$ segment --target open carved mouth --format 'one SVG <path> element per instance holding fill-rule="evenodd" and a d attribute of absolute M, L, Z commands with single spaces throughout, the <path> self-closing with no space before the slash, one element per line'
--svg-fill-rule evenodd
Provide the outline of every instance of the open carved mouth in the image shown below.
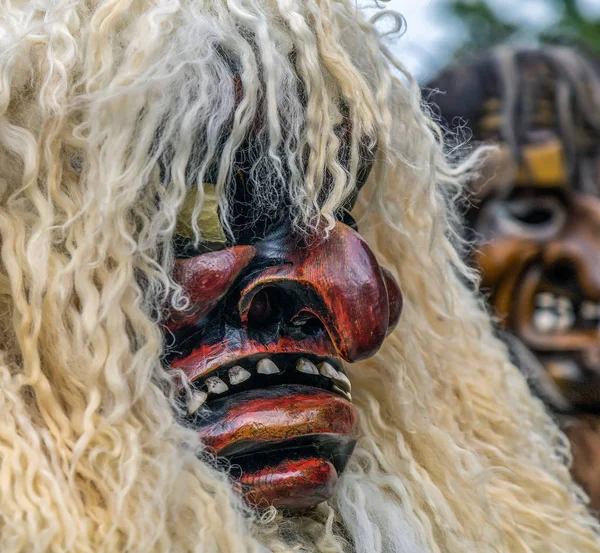
<path fill-rule="evenodd" d="M 330 497 L 338 476 L 344 469 L 356 443 L 356 411 L 351 402 L 351 385 L 340 360 L 303 353 L 249 356 L 220 367 L 193 381 L 187 401 L 189 415 L 186 422 L 198 431 L 204 443 L 219 458 L 225 458 L 230 463 L 239 488 L 250 503 L 259 506 L 275 505 L 290 508 L 309 507 Z"/>
<path fill-rule="evenodd" d="M 302 384 L 333 392 L 351 401 L 351 383 L 344 373 L 341 361 L 333 358 L 322 358 L 308 354 L 277 354 L 272 356 L 261 355 L 244 358 L 218 368 L 204 377 L 199 377 L 192 382 L 192 397 L 188 402 L 188 410 L 192 415 L 202 406 L 209 407 L 217 398 L 221 400 L 251 389 L 258 389 L 287 384 Z"/>
<path fill-rule="evenodd" d="M 514 322 L 525 343 L 541 360 L 552 379 L 572 406 L 579 409 L 597 411 L 600 391 L 600 302 L 597 296 L 590 293 L 578 270 L 564 262 L 548 267 L 532 266 L 526 270 L 516 297 Z"/>
<path fill-rule="evenodd" d="M 572 297 L 568 294 L 558 292 L 546 291 L 535 294 L 534 309 L 531 323 L 534 329 L 541 334 L 552 335 L 558 333 L 582 330 L 595 330 L 600 328 L 600 303 L 580 297 Z"/>
<path fill-rule="evenodd" d="M 536 349 L 542 351 L 553 351 L 572 350 L 587 346 L 596 341 L 600 327 L 600 300 L 595 294 L 588 292 L 588 288 L 582 280 L 578 271 L 570 264 L 562 262 L 549 267 L 540 267 L 535 263 L 525 271 L 516 298 L 516 320 L 528 342 Z"/>

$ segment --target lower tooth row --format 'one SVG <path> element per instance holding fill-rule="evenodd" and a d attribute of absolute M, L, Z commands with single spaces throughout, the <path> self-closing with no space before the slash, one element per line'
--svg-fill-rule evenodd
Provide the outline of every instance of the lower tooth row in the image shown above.
<path fill-rule="evenodd" d="M 316 375 L 320 374 L 325 377 L 331 379 L 335 384 L 332 389 L 351 400 L 351 384 L 346 375 L 341 372 L 336 370 L 330 363 L 326 362 L 321 363 L 317 369 L 316 365 L 306 358 L 300 358 L 296 364 L 296 370 L 305 374 Z M 249 371 L 238 365 L 229 369 L 228 373 L 230 385 L 238 385 L 249 379 L 252 375 Z M 207 378 L 205 382 L 209 393 L 218 395 L 227 392 L 229 388 L 225 382 L 219 377 L 213 376 Z M 189 413 L 192 414 L 196 411 L 204 404 L 208 397 L 207 393 L 199 390 L 195 390 L 187 404 Z M 263 358 L 257 363 L 257 373 L 267 375 L 277 374 L 281 372 L 277 366 L 271 359 Z"/>

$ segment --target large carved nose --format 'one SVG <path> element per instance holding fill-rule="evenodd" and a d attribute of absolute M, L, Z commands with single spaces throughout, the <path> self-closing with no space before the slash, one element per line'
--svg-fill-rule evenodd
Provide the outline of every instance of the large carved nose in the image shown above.
<path fill-rule="evenodd" d="M 402 297 L 399 287 L 390 273 L 379 265 L 373 253 L 359 234 L 346 225 L 337 224 L 328 239 L 313 247 L 293 250 L 286 264 L 266 269 L 246 286 L 242 293 L 239 306 L 242 322 L 250 332 L 258 332 L 267 325 L 285 332 L 300 341 L 319 332 L 326 332 L 341 358 L 351 363 L 370 357 L 379 349 L 386 336 L 398 322 L 402 307 Z"/>

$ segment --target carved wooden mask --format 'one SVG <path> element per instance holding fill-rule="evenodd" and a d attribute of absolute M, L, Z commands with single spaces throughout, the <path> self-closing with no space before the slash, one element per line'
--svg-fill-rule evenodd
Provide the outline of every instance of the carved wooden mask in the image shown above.
<path fill-rule="evenodd" d="M 301 235 L 293 230 L 293 203 L 283 195 L 274 215 L 266 217 L 256 208 L 261 191 L 261 176 L 253 174 L 247 161 L 256 145 L 252 136 L 240 148 L 231 182 L 233 234 L 226 237 L 220 226 L 218 206 L 210 185 L 205 185 L 205 201 L 198 221 L 206 241 L 196 248 L 190 239 L 189 208 L 182 209 L 177 232 L 178 251 L 173 278 L 181 284 L 190 301 L 188 309 L 167 314 L 165 326 L 170 368 L 180 370 L 186 376 L 181 395 L 189 414 L 185 423 L 198 431 L 210 451 L 232 464 L 237 487 L 250 504 L 262 507 L 273 505 L 293 509 L 310 507 L 328 499 L 354 448 L 357 429 L 357 415 L 344 365 L 373 356 L 400 317 L 402 304 L 400 290 L 390 273 L 381 267 L 366 242 L 361 237 L 350 213 L 353 201 L 339 210 L 337 223 L 326 239 L 321 231 Z M 362 149 L 356 186 L 358 191 L 369 174 L 375 152 Z M 351 129 L 340 129 L 342 144 L 349 139 Z"/>
<path fill-rule="evenodd" d="M 482 270 L 482 287 L 502 325 L 505 337 L 518 364 L 527 374 L 535 389 L 552 408 L 572 422 L 565 427 L 575 441 L 575 472 L 591 493 L 600 508 L 600 435 L 595 418 L 600 408 L 600 72 L 588 61 L 570 49 L 552 48 L 535 51 L 499 51 L 445 72 L 431 87 L 446 92 L 431 99 L 440 109 L 443 120 L 454 130 L 464 123 L 473 131 L 475 141 L 491 140 L 499 149 L 489 156 L 479 177 L 472 184 L 472 202 L 467 214 L 469 236 L 474 242 L 473 263 Z"/>

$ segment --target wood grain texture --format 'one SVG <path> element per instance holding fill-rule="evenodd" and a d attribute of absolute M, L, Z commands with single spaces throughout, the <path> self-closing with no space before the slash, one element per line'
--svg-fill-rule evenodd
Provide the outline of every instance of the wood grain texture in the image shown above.
<path fill-rule="evenodd" d="M 593 508 L 600 509 L 600 429 L 597 416 L 589 413 L 600 413 L 600 323 L 585 322 L 577 308 L 584 303 L 600 305 L 600 198 L 577 190 L 567 178 L 558 177 L 561 160 L 549 158 L 562 154 L 554 140 L 545 146 L 538 147 L 535 160 L 530 159 L 529 171 L 520 171 L 520 179 L 516 186 L 509 180 L 492 179 L 491 186 L 477 190 L 478 209 L 473 209 L 469 214 L 470 223 L 480 241 L 472 262 L 482 270 L 482 285 L 502 325 L 535 356 L 548 375 L 548 380 L 561 398 L 561 409 L 568 409 L 570 422 L 565 429 L 571 441 L 573 453 L 573 475 L 583 486 L 591 498 Z M 567 299 L 573 306 L 573 324 L 567 328 L 548 331 L 535 326 L 536 298 L 541 293 Z M 493 156 L 485 172 L 503 174 L 503 168 Z"/>
<path fill-rule="evenodd" d="M 329 499 L 333 494 L 338 478 L 337 472 L 330 461 L 319 458 L 310 458 L 297 460 L 285 460 L 275 466 L 269 466 L 257 472 L 244 474 L 239 481 L 237 486 L 247 502 L 255 507 L 264 508 L 272 505 L 294 510 L 311 507 Z"/>
<path fill-rule="evenodd" d="M 169 359 L 170 366 L 184 371 L 190 381 L 207 374 L 218 367 L 248 356 L 281 353 L 307 353 L 325 357 L 338 357 L 349 362 L 359 361 L 376 353 L 386 336 L 397 324 L 402 308 L 402 294 L 392 275 L 383 271 L 369 247 L 356 231 L 339 222 L 332 231 L 328 240 L 301 247 L 287 234 L 249 246 L 242 246 L 199 256 L 178 264 L 176 277 L 192 300 L 192 311 L 181 314 L 171 314 L 168 327 L 175 337 L 173 351 L 180 352 Z M 250 316 L 252 305 L 261 292 L 275 295 L 265 323 L 256 324 Z M 314 331 L 310 332 L 295 324 L 299 316 L 314 318 Z M 205 270 L 208 276 L 195 276 L 197 272 Z"/>
<path fill-rule="evenodd" d="M 356 437 L 357 427 L 357 409 L 348 401 L 330 392 L 306 386 L 283 385 L 270 388 L 239 393 L 231 399 L 217 400 L 211 405 L 211 412 L 198 432 L 204 443 L 219 455 L 231 455 L 239 452 L 245 447 L 273 443 L 295 437 L 322 434 L 335 434 L 348 437 Z"/>
<path fill-rule="evenodd" d="M 571 443 L 573 456 L 572 472 L 576 480 L 583 486 L 590 498 L 591 508 L 600 515 L 600 416 L 587 415 L 570 421 L 565 427 L 565 431 Z"/>
<path fill-rule="evenodd" d="M 172 311 L 167 322 L 167 326 L 172 332 L 203 317 L 213 309 L 228 291 L 233 283 L 240 273 L 248 264 L 257 251 L 251 246 L 235 246 L 221 251 L 208 253 L 188 259 L 176 259 L 173 271 L 173 278 L 185 291 L 190 301 L 189 307 L 183 311 Z"/>

